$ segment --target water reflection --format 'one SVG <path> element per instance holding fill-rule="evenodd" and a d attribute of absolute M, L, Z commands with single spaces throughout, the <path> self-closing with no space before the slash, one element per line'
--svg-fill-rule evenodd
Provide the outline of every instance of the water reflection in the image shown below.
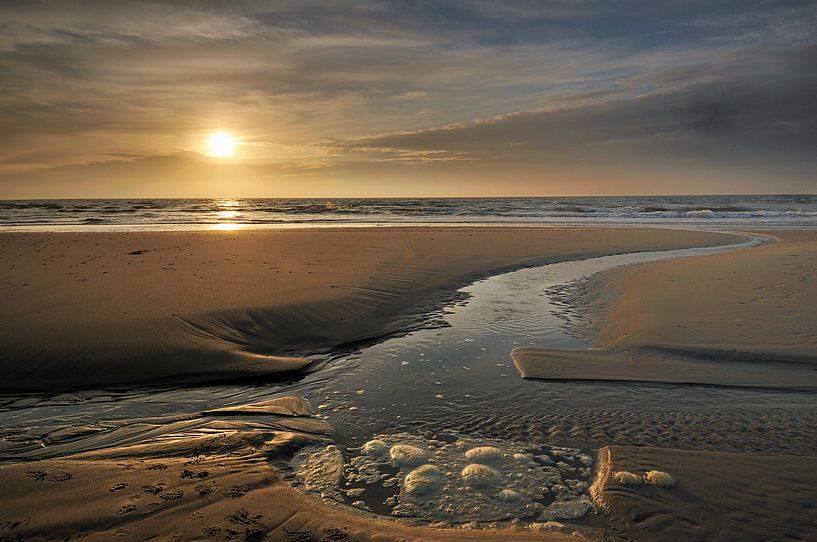
<path fill-rule="evenodd" d="M 220 221 L 211 228 L 220 231 L 233 231 L 241 229 L 245 226 L 239 221 L 242 213 L 237 209 L 244 206 L 243 202 L 236 200 L 216 200 L 216 220 Z"/>
<path fill-rule="evenodd" d="M 244 224 L 232 222 L 228 222 L 226 223 L 221 223 L 212 225 L 211 228 L 212 230 L 223 231 L 234 231 L 243 229 L 247 226 Z"/>

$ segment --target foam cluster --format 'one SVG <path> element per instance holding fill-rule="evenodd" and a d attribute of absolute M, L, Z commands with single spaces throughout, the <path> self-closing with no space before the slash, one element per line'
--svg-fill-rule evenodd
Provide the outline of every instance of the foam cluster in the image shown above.
<path fill-rule="evenodd" d="M 674 478 L 667 472 L 655 470 L 646 471 L 645 479 L 648 484 L 660 487 L 674 487 L 676 482 Z"/>
<path fill-rule="evenodd" d="M 581 518 L 590 508 L 590 502 L 586 494 L 593 461 L 590 455 L 574 449 L 528 446 L 517 443 L 494 440 L 479 440 L 451 434 L 442 440 L 403 433 L 390 435 L 378 435 L 357 449 L 348 450 L 353 457 L 343 468 L 343 477 L 334 489 L 322 488 L 318 491 L 324 496 L 341 495 L 338 500 L 362 509 L 398 517 L 414 518 L 431 522 L 462 523 L 516 520 L 543 521 Z M 315 476 L 304 487 L 316 490 Z M 337 478 L 326 476 L 323 481 Z"/>
<path fill-rule="evenodd" d="M 620 485 L 633 487 L 647 484 L 666 488 L 675 486 L 676 480 L 667 472 L 655 470 L 649 470 L 644 476 L 628 471 L 617 471 L 613 473 L 613 477 Z"/>

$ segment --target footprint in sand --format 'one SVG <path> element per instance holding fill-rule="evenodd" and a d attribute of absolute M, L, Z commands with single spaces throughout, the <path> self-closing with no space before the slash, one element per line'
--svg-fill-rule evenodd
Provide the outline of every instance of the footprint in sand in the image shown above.
<path fill-rule="evenodd" d="M 205 478 L 209 476 L 209 472 L 205 471 L 195 472 L 190 470 L 184 469 L 180 475 L 181 478 L 196 479 L 196 478 L 201 479 Z"/>
<path fill-rule="evenodd" d="M 244 496 L 249 490 L 249 486 L 243 485 L 245 486 L 233 486 L 227 489 L 224 493 L 226 497 L 233 498 L 239 498 Z"/>
<path fill-rule="evenodd" d="M 165 484 L 163 483 L 159 483 L 155 485 L 143 486 L 143 491 L 144 491 L 151 494 L 156 495 L 163 491 Z"/>
<path fill-rule="evenodd" d="M 73 478 L 73 474 L 66 472 L 59 473 L 55 473 L 46 477 L 47 481 L 55 483 L 60 483 L 69 480 Z"/>
<path fill-rule="evenodd" d="M 108 490 L 111 492 L 113 492 L 121 490 L 129 486 L 127 485 L 129 484 L 122 482 L 124 483 L 118 483 L 113 486 Z"/>
<path fill-rule="evenodd" d="M 254 514 L 243 508 L 236 512 L 226 517 L 226 519 L 232 523 L 244 525 L 250 525 L 248 524 L 258 523 L 263 516 L 262 514 Z"/>
<path fill-rule="evenodd" d="M 212 494 L 216 492 L 219 486 L 215 484 L 207 485 L 203 484 L 201 485 L 195 486 L 195 490 L 197 491 L 200 498 L 205 498 Z"/>
<path fill-rule="evenodd" d="M 136 509 L 136 505 L 132 504 L 126 504 L 119 509 L 119 514 L 122 515 L 129 513 Z"/>
<path fill-rule="evenodd" d="M 38 471 L 29 471 L 25 472 L 25 475 L 29 477 L 33 478 L 37 481 L 43 481 L 46 477 L 48 472 L 36 470 Z"/>
<path fill-rule="evenodd" d="M 185 494 L 182 490 L 176 489 L 177 490 L 172 490 L 159 494 L 159 498 L 166 501 L 173 500 L 180 498 Z"/>
<path fill-rule="evenodd" d="M 324 529 L 324 539 L 331 541 L 338 541 L 345 540 L 349 535 L 348 531 L 338 528 L 334 528 L 330 527 Z"/>

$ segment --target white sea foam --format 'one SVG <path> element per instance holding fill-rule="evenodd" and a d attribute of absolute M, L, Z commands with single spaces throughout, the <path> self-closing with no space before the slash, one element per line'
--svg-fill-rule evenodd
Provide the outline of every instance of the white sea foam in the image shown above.
<path fill-rule="evenodd" d="M 404 480 L 404 487 L 407 494 L 417 495 L 429 493 L 438 489 L 442 474 L 438 468 L 432 465 L 425 464 L 419 467 L 409 473 Z"/>
<path fill-rule="evenodd" d="M 463 470 L 461 474 L 463 479 L 471 486 L 479 488 L 489 488 L 497 486 L 502 482 L 501 474 L 495 469 L 489 466 L 475 463 L 467 465 Z"/>
<path fill-rule="evenodd" d="M 643 477 L 637 474 L 627 471 L 617 471 L 613 473 L 614 479 L 620 484 L 626 486 L 638 486 L 643 485 L 644 481 Z"/>
<path fill-rule="evenodd" d="M 674 487 L 677 481 L 667 472 L 655 470 L 649 470 L 645 475 L 645 479 L 648 484 L 660 487 Z"/>
<path fill-rule="evenodd" d="M 426 451 L 418 447 L 406 444 L 396 444 L 390 448 L 389 455 L 392 463 L 400 467 L 409 467 L 419 465 L 423 463 L 427 460 L 428 454 Z"/>
<path fill-rule="evenodd" d="M 444 439 L 426 438 L 405 433 L 379 435 L 364 444 L 343 468 L 343 477 L 339 482 L 335 475 L 319 476 L 315 467 L 328 458 L 333 465 L 337 458 L 337 454 L 311 451 L 316 455 L 315 460 L 300 463 L 311 465 L 309 469 L 296 469 L 295 476 L 308 476 L 309 482 L 302 480 L 305 488 L 359 508 L 363 501 L 369 509 L 399 517 L 409 517 L 431 522 L 460 523 L 523 520 L 575 519 L 585 514 L 590 508 L 586 492 L 590 472 L 582 462 L 586 454 L 574 449 L 538 447 L 533 449 L 519 443 L 494 440 L 482 440 L 450 435 Z M 334 485 L 322 488 L 321 483 Z"/>
<path fill-rule="evenodd" d="M 498 448 L 491 446 L 481 446 L 468 450 L 466 453 L 466 458 L 475 463 L 492 464 L 501 461 L 503 458 L 503 453 Z"/>
<path fill-rule="evenodd" d="M 389 448 L 387 444 L 381 440 L 373 439 L 364 444 L 362 449 L 362 453 L 369 455 L 376 455 L 381 456 L 386 454 L 389 452 Z"/>

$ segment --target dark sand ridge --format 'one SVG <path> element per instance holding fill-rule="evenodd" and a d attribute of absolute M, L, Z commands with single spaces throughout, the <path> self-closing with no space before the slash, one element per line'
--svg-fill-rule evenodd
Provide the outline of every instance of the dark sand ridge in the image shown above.
<path fill-rule="evenodd" d="M 595 347 L 587 350 L 570 350 L 527 348 L 514 350 L 512 356 L 522 377 L 555 380 L 600 380 L 817 390 L 817 266 L 817 232 L 774 232 L 780 243 L 730 252 L 678 260 L 653 262 L 600 273 L 591 279 L 580 301 L 588 306 L 584 319 L 591 322 L 581 333 Z"/>
<path fill-rule="evenodd" d="M 190 540 L 373 541 L 381 542 L 423 540 L 453 541 L 506 539 L 552 541 L 583 539 L 558 532 L 533 532 L 519 528 L 473 530 L 414 527 L 387 520 L 346 507 L 342 509 L 296 491 L 279 478 L 269 464 L 270 459 L 288 457 L 305 445 L 330 441 L 331 428 L 326 422 L 312 417 L 308 403 L 293 396 L 257 404 L 202 413 L 179 420 L 155 420 L 157 432 L 146 442 L 63 458 L 0 466 L 0 540 L 64 540 L 80 536 L 84 540 Z"/>
<path fill-rule="evenodd" d="M 630 251 L 667 249 L 730 243 L 734 237 L 716 233 L 653 229 L 608 229 L 403 227 L 375 228 L 136 233 L 0 233 L 0 298 L 4 299 L 0 327 L 0 389 L 7 391 L 46 390 L 159 382 L 187 383 L 265 377 L 301 369 L 309 362 L 300 356 L 324 353 L 433 323 L 428 314 L 455 294 L 456 288 L 482 275 L 523 266 Z"/>

